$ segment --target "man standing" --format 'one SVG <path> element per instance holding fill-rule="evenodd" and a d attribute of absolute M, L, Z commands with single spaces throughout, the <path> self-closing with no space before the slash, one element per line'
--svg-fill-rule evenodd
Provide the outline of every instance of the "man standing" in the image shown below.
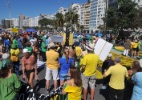
<path fill-rule="evenodd" d="M 104 77 L 105 77 L 109 75 L 111 75 L 110 81 L 109 84 L 109 100 L 119 100 L 123 100 L 124 92 L 124 85 L 125 77 L 128 77 L 128 73 L 126 67 L 122 66 L 120 63 L 121 61 L 119 57 L 116 57 L 114 60 L 115 65 L 110 67 L 106 72 L 105 70 Z M 117 99 L 116 98 L 117 96 Z"/>
<path fill-rule="evenodd" d="M 86 47 L 88 54 L 84 56 L 82 64 L 82 74 L 83 88 L 84 88 L 83 92 L 84 100 L 87 100 L 88 87 L 88 83 L 91 89 L 91 93 L 90 91 L 91 95 L 91 99 L 89 100 L 94 100 L 95 88 L 96 76 L 95 76 L 97 68 L 99 61 L 99 57 L 95 54 L 93 53 L 94 49 L 92 48 L 94 48 L 94 44 L 89 44 L 91 45 L 87 46 Z"/>
<path fill-rule="evenodd" d="M 129 52 L 131 48 L 131 43 L 129 39 L 128 38 L 124 44 L 124 50 L 123 54 L 124 56 L 128 56 L 129 54 Z"/>
<path fill-rule="evenodd" d="M 54 44 L 55 43 L 51 43 L 49 44 L 50 50 L 48 51 L 46 51 L 46 59 L 47 57 L 46 64 L 47 67 L 46 68 L 46 73 L 45 77 L 46 81 L 46 90 L 47 88 L 46 94 L 49 94 L 49 87 L 50 81 L 53 75 L 54 85 L 54 89 L 58 88 L 57 87 L 57 80 L 59 79 L 58 72 L 59 62 L 58 61 L 59 57 L 59 53 L 57 52 L 56 51 L 57 48 L 56 47 Z"/>
<path fill-rule="evenodd" d="M 109 53 L 106 60 L 103 62 L 102 69 L 102 73 L 103 75 L 104 71 L 108 69 L 109 67 L 114 65 L 114 61 L 112 59 L 112 55 L 113 54 Z M 103 84 L 102 89 L 106 89 L 106 87 L 108 84 L 110 79 L 110 75 L 108 76 L 107 77 L 103 79 Z"/>
<path fill-rule="evenodd" d="M 36 61 L 35 56 L 28 51 L 28 49 L 23 49 L 23 52 L 24 56 L 22 58 L 22 69 L 23 79 L 25 79 L 29 82 L 28 83 L 31 87 L 32 89 L 33 87 L 33 83 L 34 75 L 37 80 L 37 73 L 38 75 L 37 69 L 37 65 Z"/>

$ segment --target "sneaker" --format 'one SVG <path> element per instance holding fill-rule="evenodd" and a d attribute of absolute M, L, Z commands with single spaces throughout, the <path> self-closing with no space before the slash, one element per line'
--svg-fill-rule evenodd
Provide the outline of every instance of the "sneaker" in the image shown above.
<path fill-rule="evenodd" d="M 106 86 L 104 85 L 103 84 L 102 89 L 106 89 Z"/>

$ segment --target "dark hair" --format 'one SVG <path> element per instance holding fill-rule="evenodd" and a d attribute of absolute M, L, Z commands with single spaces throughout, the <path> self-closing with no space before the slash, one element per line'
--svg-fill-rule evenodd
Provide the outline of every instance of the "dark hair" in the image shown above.
<path fill-rule="evenodd" d="M 3 67 L 0 71 L 0 78 L 6 78 L 7 77 L 10 70 L 13 66 L 12 64 L 7 64 L 9 65 L 5 65 L 5 67 Z"/>
<path fill-rule="evenodd" d="M 66 57 L 66 61 L 68 64 L 69 54 L 69 50 L 66 48 L 64 49 L 64 53 Z M 68 51 L 66 51 L 67 49 Z"/>
<path fill-rule="evenodd" d="M 132 64 L 132 69 L 136 71 L 137 72 L 138 72 L 142 71 L 142 67 L 141 69 L 140 64 L 138 61 L 134 61 Z"/>
<path fill-rule="evenodd" d="M 28 41 L 26 44 L 27 47 L 30 47 L 31 45 L 32 44 Z"/>
<path fill-rule="evenodd" d="M 77 86 L 81 86 L 82 85 L 82 81 L 81 77 L 80 72 L 76 67 L 73 66 L 71 67 L 70 68 L 71 79 L 74 79 L 74 84 Z"/>

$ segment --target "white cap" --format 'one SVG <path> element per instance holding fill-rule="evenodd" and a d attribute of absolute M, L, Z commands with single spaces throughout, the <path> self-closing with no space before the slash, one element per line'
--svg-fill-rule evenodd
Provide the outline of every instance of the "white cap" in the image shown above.
<path fill-rule="evenodd" d="M 112 57 L 112 54 L 110 52 L 107 57 Z"/>
<path fill-rule="evenodd" d="M 25 53 L 29 52 L 28 49 L 24 48 L 23 51 L 23 53 Z"/>

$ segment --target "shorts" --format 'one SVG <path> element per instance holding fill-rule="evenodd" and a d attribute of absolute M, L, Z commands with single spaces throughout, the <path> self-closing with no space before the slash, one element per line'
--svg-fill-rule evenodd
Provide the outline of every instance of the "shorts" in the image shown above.
<path fill-rule="evenodd" d="M 33 70 L 25 70 L 26 75 L 29 81 L 30 75 L 30 74 L 35 72 L 35 69 L 31 69 Z"/>
<path fill-rule="evenodd" d="M 46 66 L 46 72 L 45 79 L 47 80 L 51 80 L 52 76 L 54 81 L 59 79 L 59 74 L 58 76 L 59 72 L 58 74 L 58 69 L 54 70 L 51 69 Z"/>
<path fill-rule="evenodd" d="M 135 51 L 138 51 L 138 48 L 134 48 L 131 50 Z"/>
<path fill-rule="evenodd" d="M 81 74 L 83 84 L 83 88 L 87 89 L 88 87 L 88 83 L 89 85 L 89 86 L 92 90 L 93 89 L 95 88 L 96 80 L 96 76 L 95 75 L 91 76 L 86 76 L 83 74 Z"/>
<path fill-rule="evenodd" d="M 67 75 L 69 74 L 60 74 L 60 80 L 62 80 L 62 81 L 70 79 L 71 78 Z"/>

